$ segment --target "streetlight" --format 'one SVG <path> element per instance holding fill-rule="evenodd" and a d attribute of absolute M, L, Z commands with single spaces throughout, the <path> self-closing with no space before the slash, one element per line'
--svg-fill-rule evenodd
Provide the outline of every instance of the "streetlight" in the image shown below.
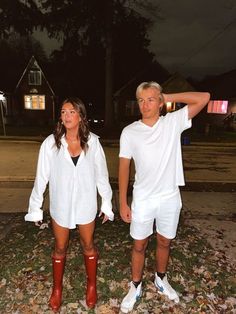
<path fill-rule="evenodd" d="M 0 91 L 0 98 L 1 112 L 1 117 L 3 128 L 3 132 L 5 137 L 6 136 L 6 132 L 4 119 L 3 110 L 3 101 L 5 98 L 3 92 Z"/>

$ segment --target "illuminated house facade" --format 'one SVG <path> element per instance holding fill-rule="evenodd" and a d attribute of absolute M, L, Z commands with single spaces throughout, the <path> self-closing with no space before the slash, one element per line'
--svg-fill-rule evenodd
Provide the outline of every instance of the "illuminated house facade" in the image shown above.
<path fill-rule="evenodd" d="M 22 74 L 17 84 L 13 93 L 7 97 L 7 103 L 6 122 L 7 124 L 24 125 L 50 125 L 54 122 L 55 118 L 55 95 L 40 66 L 34 56 L 32 56 L 28 64 Z"/>
<path fill-rule="evenodd" d="M 207 124 L 211 127 L 219 127 L 228 130 L 236 131 L 236 91 L 235 87 L 236 77 L 236 69 L 218 76 L 210 77 L 204 80 L 201 84 L 207 90 L 211 93 L 211 99 L 207 107 Z"/>

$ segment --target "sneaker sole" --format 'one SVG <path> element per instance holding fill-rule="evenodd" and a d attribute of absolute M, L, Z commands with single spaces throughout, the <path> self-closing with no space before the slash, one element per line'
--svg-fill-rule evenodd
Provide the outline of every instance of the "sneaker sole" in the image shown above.
<path fill-rule="evenodd" d="M 121 307 L 121 312 L 127 314 L 125 313 L 129 313 L 129 312 L 133 310 L 131 309 L 124 308 L 126 309 L 122 308 Z"/>
<path fill-rule="evenodd" d="M 158 287 L 157 287 L 155 283 L 154 282 L 155 288 L 156 286 L 157 292 L 161 295 L 166 296 L 169 300 L 174 301 L 176 304 L 179 303 L 179 297 L 177 297 L 173 299 L 169 298 L 170 297 L 166 294 L 160 291 Z"/>
<path fill-rule="evenodd" d="M 167 295 L 162 292 L 157 290 L 157 292 L 161 295 L 165 296 L 165 297 L 169 299 L 167 300 L 174 301 L 176 304 L 179 303 L 179 297 L 173 298 L 175 299 L 171 299 L 167 296 L 169 295 Z"/>
<path fill-rule="evenodd" d="M 136 298 L 136 300 L 134 304 L 132 304 L 134 305 L 128 308 L 123 307 L 121 306 L 120 308 L 121 312 L 126 313 L 124 314 L 131 312 L 133 309 L 136 302 L 140 300 L 141 296 L 141 293 L 140 296 Z"/>

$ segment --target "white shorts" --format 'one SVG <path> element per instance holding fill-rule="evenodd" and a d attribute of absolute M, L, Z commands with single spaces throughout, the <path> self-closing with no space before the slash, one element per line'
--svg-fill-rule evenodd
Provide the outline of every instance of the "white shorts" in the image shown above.
<path fill-rule="evenodd" d="M 180 212 L 182 205 L 181 196 L 179 190 L 177 190 L 170 194 L 164 196 L 160 196 L 146 200 L 142 201 L 133 201 L 131 206 L 132 210 L 132 218 L 130 226 L 130 234 L 133 239 L 142 240 L 146 238 L 152 234 L 154 230 L 154 220 L 156 227 L 156 232 L 168 239 L 172 239 L 175 238 L 179 220 Z"/>

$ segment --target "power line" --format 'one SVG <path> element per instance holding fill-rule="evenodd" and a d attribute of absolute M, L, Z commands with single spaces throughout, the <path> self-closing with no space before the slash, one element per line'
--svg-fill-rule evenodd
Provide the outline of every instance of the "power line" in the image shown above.
<path fill-rule="evenodd" d="M 186 59 L 179 67 L 179 68 L 185 65 L 194 57 L 198 54 L 204 49 L 210 45 L 213 41 L 224 33 L 227 29 L 231 27 L 231 26 L 236 20 L 235 18 L 234 20 L 229 23 L 221 30 L 212 37 L 209 41 L 204 44 L 195 52 Z"/>

